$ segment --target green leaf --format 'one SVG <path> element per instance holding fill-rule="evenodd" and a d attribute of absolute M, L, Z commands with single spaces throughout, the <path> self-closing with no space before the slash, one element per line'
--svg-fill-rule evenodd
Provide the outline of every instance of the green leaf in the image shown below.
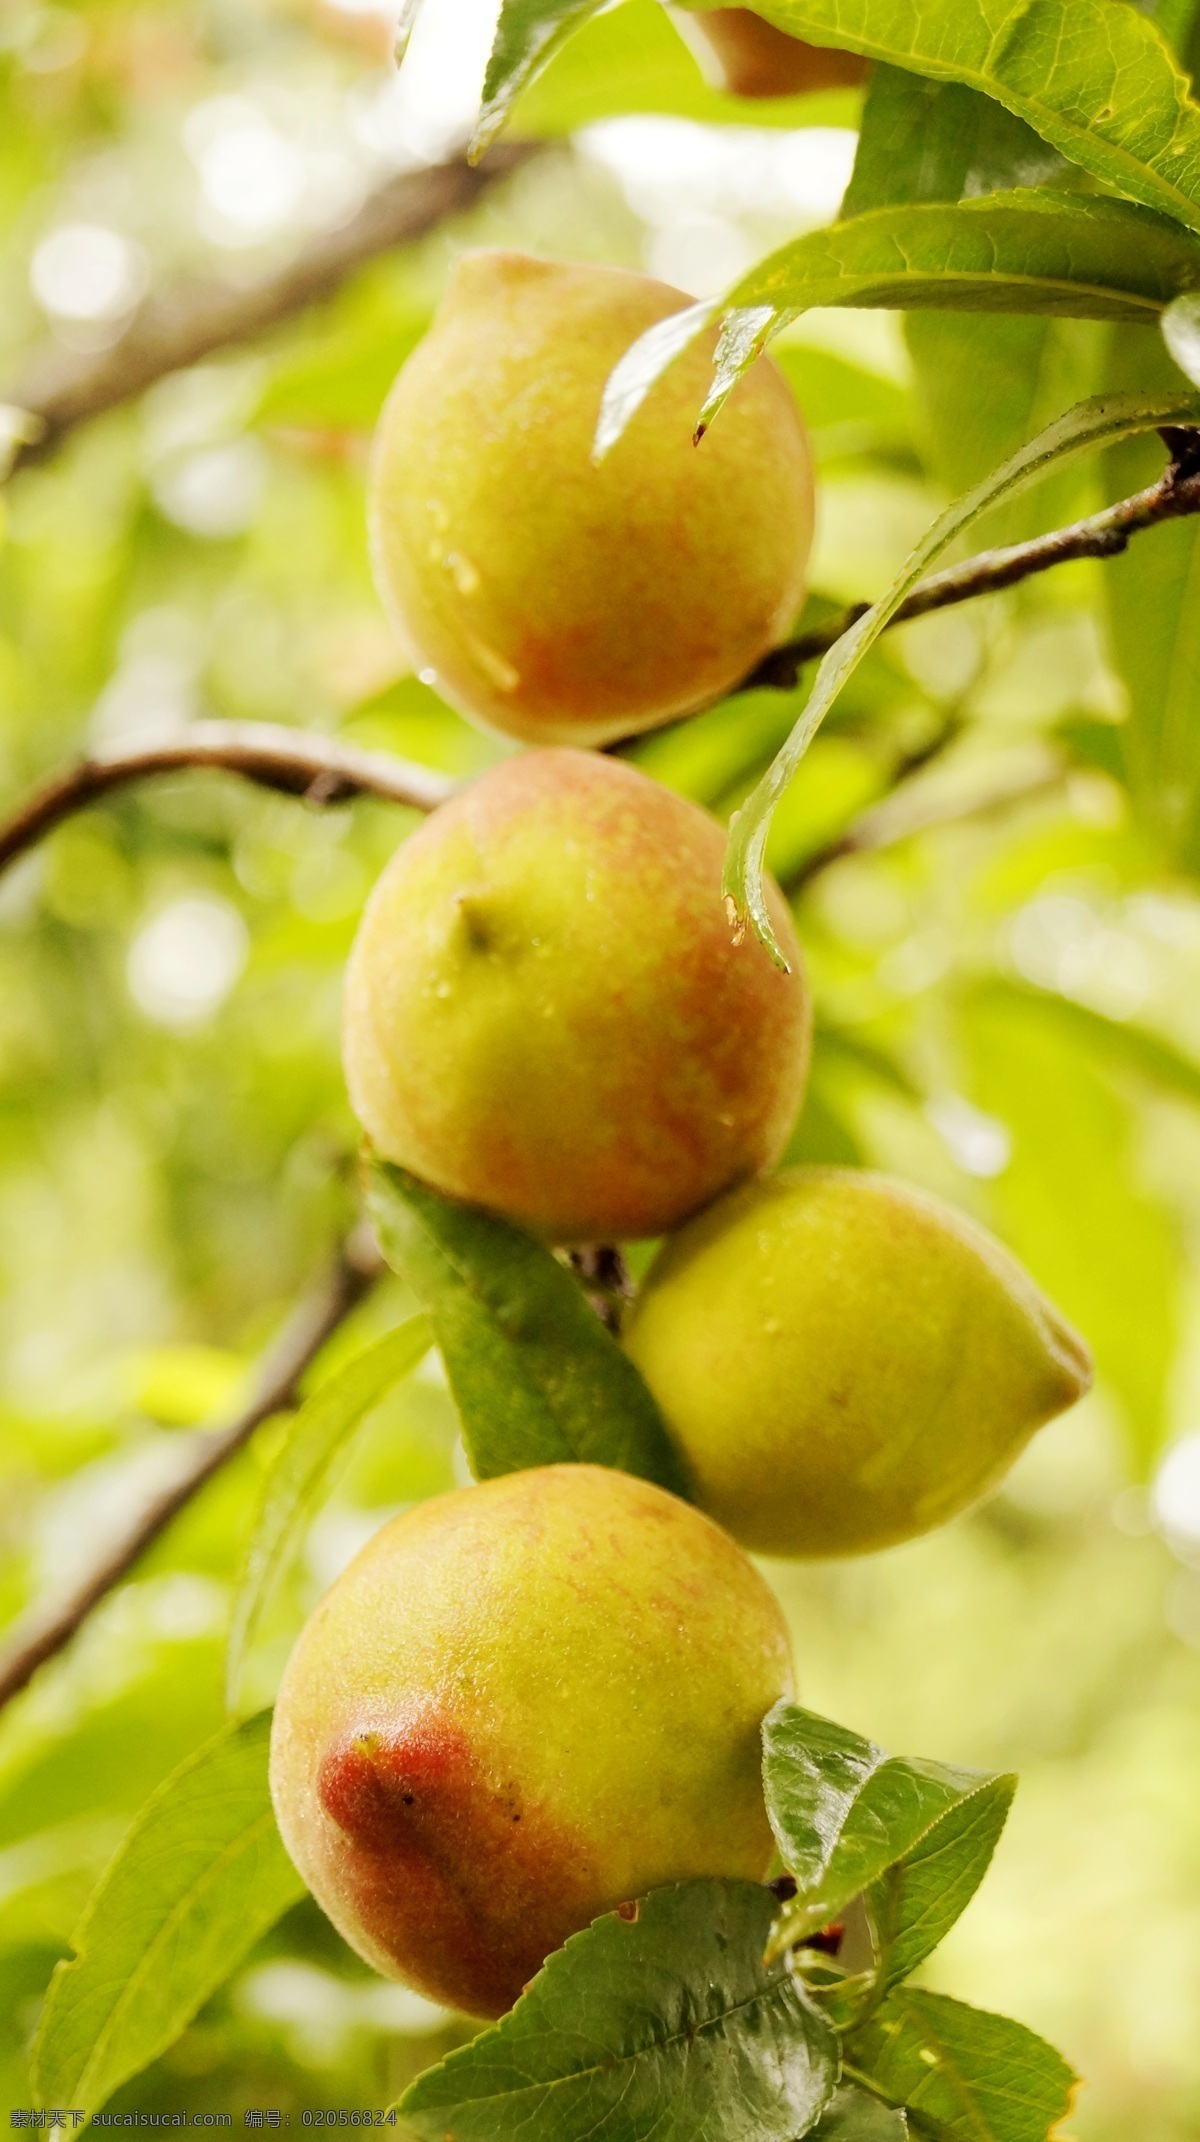
<path fill-rule="evenodd" d="M 783 959 L 772 932 L 763 891 L 763 861 L 773 812 L 831 704 L 913 587 L 948 546 L 987 511 L 1020 492 L 1067 455 L 1165 425 L 1196 423 L 1200 418 L 1200 401 L 1194 396 L 1164 394 L 1160 396 L 1094 397 L 1046 428 L 988 478 L 945 510 L 916 548 L 884 597 L 838 641 L 820 664 L 805 710 L 789 738 L 733 823 L 725 871 L 725 891 L 740 918 L 749 917 L 758 935 L 777 960 Z"/>
<path fill-rule="evenodd" d="M 1129 697 L 1129 714 L 1117 734 L 1136 817 L 1168 859 L 1195 871 L 1200 865 L 1200 519 L 1185 518 L 1147 530 L 1105 569 L 1103 580 L 1112 655 Z M 1177 378 L 1172 359 L 1188 374 L 1196 365 L 1194 314 L 1181 304 L 1162 315 L 1163 338 L 1128 328 L 1113 331 L 1109 353 L 1109 376 L 1118 387 L 1135 378 L 1150 388 Z M 1163 465 L 1157 442 L 1131 442 L 1106 455 L 1106 480 L 1120 496 L 1156 479 Z"/>
<path fill-rule="evenodd" d="M 434 1340 L 429 1318 L 418 1315 L 391 1331 L 346 1366 L 299 1409 L 262 1484 L 257 1510 L 235 1593 L 228 1650 L 227 1683 L 229 1707 L 235 1708 L 242 1667 L 282 1570 L 327 1493 L 339 1459 L 348 1454 L 349 1437 L 375 1405 L 419 1364 Z"/>
<path fill-rule="evenodd" d="M 544 1245 L 513 1225 L 476 1208 L 443 1198 L 398 1168 L 375 1160 L 368 1166 L 368 1205 L 384 1254 L 428 1309 L 459 1412 L 471 1466 L 479 1479 L 542 1464 L 576 1461 L 615 1466 L 686 1496 L 686 1484 L 655 1401 L 631 1361 L 594 1313 L 575 1279 Z"/>
<path fill-rule="evenodd" d="M 1157 18 L 1158 25 L 1176 52 L 1191 81 L 1193 98 L 1197 79 L 1200 74 L 1200 9 L 1194 0 L 1161 0 Z"/>
<path fill-rule="evenodd" d="M 856 2087 L 844 2086 L 838 2090 L 812 2134 L 812 2142 L 903 2142 L 910 2130 L 904 2110 L 888 2107 Z"/>
<path fill-rule="evenodd" d="M 1043 1016 L 1075 1038 L 1078 1046 L 1094 1061 L 1107 1063 L 1119 1073 L 1127 1072 L 1162 1092 L 1196 1105 L 1200 1103 L 1200 1066 L 1169 1043 L 1122 1020 L 1110 1018 L 1086 1006 L 1033 989 L 1012 989 L 1013 1000 L 1038 1004 Z"/>
<path fill-rule="evenodd" d="M 785 1701 L 774 1708 L 763 1723 L 764 1781 L 769 1815 L 783 1862 L 797 1883 L 798 1895 L 785 1909 L 771 1943 L 775 1954 L 830 1922 L 854 1898 L 881 1881 L 900 1862 L 913 1859 L 912 1874 L 878 1888 L 877 1898 L 887 1936 L 885 1983 L 915 1967 L 958 1916 L 982 1878 L 1012 1801 L 1016 1778 L 925 1761 L 896 1758 L 851 1731 Z"/>
<path fill-rule="evenodd" d="M 1029 0 L 1020 8 L 998 8 L 992 0 L 756 0 L 755 13 L 789 33 L 809 41 L 856 51 L 919 75 L 963 84 L 994 99 L 1022 119 L 1047 142 L 1113 190 L 1200 231 L 1200 111 L 1189 101 L 1187 81 L 1152 22 L 1124 0 Z"/>
<path fill-rule="evenodd" d="M 787 339 L 775 343 L 773 357 L 797 396 L 819 457 L 838 450 L 843 439 L 849 451 L 901 456 L 912 449 L 911 409 L 907 391 L 892 380 L 885 379 L 823 349 Z"/>
<path fill-rule="evenodd" d="M 1200 55 L 1200 8 L 1195 0 L 1160 0 L 1155 15 L 1156 25 L 1178 55 L 1185 70 L 1194 80 Z"/>
<path fill-rule="evenodd" d="M 400 2103 L 401 2126 L 413 2137 L 460 2142 L 554 2142 L 585 2135 L 594 2142 L 789 2142 L 811 2131 L 837 2079 L 837 2041 L 832 2029 L 782 1965 L 762 1960 L 776 1902 L 770 1890 L 749 1882 L 697 1881 L 653 1892 L 636 1906 L 600 1919 L 554 1954 L 507 2018 L 415 2081 Z"/>
<path fill-rule="evenodd" d="M 855 1070 L 904 1099 L 918 1104 L 923 1098 L 922 1089 L 896 1058 L 885 1049 L 865 1038 L 861 1032 L 848 1027 L 840 1027 L 821 1017 L 817 1022 L 814 1037 L 814 1066 L 835 1064 L 842 1071 Z"/>
<path fill-rule="evenodd" d="M 75 1957 L 56 1966 L 32 2057 L 36 2102 L 98 2109 L 118 2086 L 164 2052 L 257 1940 L 304 1891 L 276 1830 L 267 1784 L 268 1713 L 264 1713 L 217 1736 L 173 1773 L 148 1801 L 98 1886 L 74 1938 Z"/>
<path fill-rule="evenodd" d="M 1091 331 L 1035 314 L 1002 317 L 928 310 L 908 313 L 905 326 L 926 463 L 952 495 L 979 481 L 1065 406 L 1101 385 L 1089 363 Z M 936 82 L 892 67 L 877 66 L 869 80 L 854 171 L 841 211 L 842 218 L 905 202 L 951 202 L 1019 188 L 1068 183 L 1072 167 L 1022 121 L 996 102 L 958 83 Z M 986 530 L 990 546 L 1020 541 L 1034 532 L 1030 504 L 1011 509 Z M 1055 482 L 1056 497 L 1044 500 L 1046 519 L 1065 523 L 1079 511 L 1074 473 Z"/>
<path fill-rule="evenodd" d="M 368 431 L 374 426 L 399 369 L 428 328 L 430 313 L 413 308 L 407 316 L 357 320 L 303 343 L 277 360 L 266 378 L 253 413 L 256 424 L 308 431 Z"/>
<path fill-rule="evenodd" d="M 704 415 L 712 415 L 748 362 L 742 348 L 760 349 L 768 337 L 803 310 L 832 304 L 1051 314 L 1068 317 L 1153 321 L 1171 300 L 1200 281 L 1200 244 L 1176 224 L 1130 203 L 1049 187 L 989 193 L 978 199 L 884 207 L 794 240 L 757 265 L 727 294 L 726 355 L 718 354 L 718 372 Z M 775 317 L 769 322 L 758 316 L 769 308 Z"/>
<path fill-rule="evenodd" d="M 724 700 L 679 723 L 637 739 L 628 756 L 656 780 L 721 815 L 721 802 L 739 783 L 744 786 L 779 747 L 793 724 L 798 701 L 792 693 L 755 689 Z"/>
<path fill-rule="evenodd" d="M 1149 1196 L 1140 1180 L 1134 1119 L 1126 1098 L 1104 1077 L 1095 1036 L 1051 996 L 987 987 L 961 999 L 959 1034 L 972 1073 L 969 1097 L 1005 1124 L 1013 1141 L 1011 1161 L 991 1187 L 993 1223 L 1094 1347 L 1099 1378 L 1119 1403 L 1132 1461 L 1139 1475 L 1149 1471 L 1166 1429 L 1168 1388 L 1179 1318 L 1179 1254 L 1175 1222 L 1163 1204 Z"/>
<path fill-rule="evenodd" d="M 701 333 L 720 308 L 718 300 L 707 300 L 687 307 L 657 322 L 631 345 L 611 372 L 604 388 L 592 450 L 592 460 L 598 465 L 620 438 L 656 382 Z M 775 315 L 771 314 L 771 332 L 775 332 Z M 760 354 L 761 343 L 753 354 Z"/>
<path fill-rule="evenodd" d="M 616 365 L 604 389 L 594 447 L 597 462 L 610 451 L 657 380 L 721 309 L 724 315 L 712 386 L 700 415 L 699 433 L 714 419 L 738 380 L 778 332 L 809 308 L 835 306 L 1037 314 L 1084 319 L 1155 321 L 1172 298 L 1200 281 L 1200 245 L 1178 226 L 1125 202 L 1047 188 L 987 195 L 978 200 L 882 208 L 794 240 L 760 263 L 720 301 L 705 301 L 667 316 L 638 339 Z"/>
<path fill-rule="evenodd" d="M 1014 452 L 1060 410 L 1106 384 L 1098 370 L 1095 329 L 1091 324 L 1035 315 L 1003 316 L 931 312 L 909 312 L 903 326 L 914 373 L 914 394 L 924 458 L 931 473 L 951 496 L 967 489 Z M 1090 509 L 1090 474 L 1077 465 L 1063 464 L 1034 495 L 1015 501 L 981 526 L 975 540 L 995 548 L 1030 538 L 1047 525 L 1063 525 Z"/>
<path fill-rule="evenodd" d="M 1011 1808 L 1017 1778 L 1000 1774 L 973 1792 L 964 1793 L 894 1865 L 868 1887 L 866 1897 L 877 1956 L 877 1981 L 881 1989 L 891 1988 L 907 1978 L 934 1950 L 966 1908 L 986 1873 Z"/>
<path fill-rule="evenodd" d="M 771 98 L 743 98 L 709 85 L 677 27 L 658 0 L 624 0 L 620 6 L 603 9 L 557 50 L 548 66 L 517 99 L 509 122 L 514 133 L 530 138 L 561 137 L 606 118 L 639 113 L 676 116 L 718 126 L 755 124 L 776 130 L 816 124 L 852 124 L 859 93 L 847 88 Z"/>
<path fill-rule="evenodd" d="M 952 202 L 1001 190 L 1034 187 L 1062 179 L 1072 167 L 1029 126 L 992 99 L 958 83 L 933 81 L 885 64 L 873 70 L 866 95 L 854 169 L 841 210 L 843 219 L 901 203 Z"/>
<path fill-rule="evenodd" d="M 1055 2049 L 1021 2024 L 930 1992 L 906 1989 L 891 1995 L 869 2023 L 846 2040 L 845 2072 L 850 2079 L 864 2078 L 894 2104 L 908 2107 L 934 2142 L 1045 2142 L 1049 2131 L 1068 2112 L 1076 2077 Z"/>
<path fill-rule="evenodd" d="M 471 155 L 477 158 L 503 125 L 518 93 L 540 73 L 565 41 L 608 4 L 608 0 L 503 0 L 484 84 L 482 111 L 471 146 Z"/>
<path fill-rule="evenodd" d="M 403 61 L 424 0 L 401 0 L 396 27 L 394 54 L 398 63 Z"/>

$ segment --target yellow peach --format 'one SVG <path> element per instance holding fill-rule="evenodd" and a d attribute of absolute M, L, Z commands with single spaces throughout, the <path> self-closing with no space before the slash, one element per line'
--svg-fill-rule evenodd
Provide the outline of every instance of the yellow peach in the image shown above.
<path fill-rule="evenodd" d="M 753 367 L 700 447 L 691 438 L 711 375 L 713 332 L 703 335 L 656 386 L 614 450 L 596 467 L 592 447 L 605 380 L 626 349 L 648 328 L 689 304 L 685 295 L 644 275 L 608 266 L 566 264 L 498 250 L 467 255 L 459 265 L 431 330 L 401 370 L 378 427 L 368 493 L 376 578 L 413 662 L 462 713 L 489 728 L 530 742 L 597 744 L 653 727 L 723 695 L 787 633 L 801 605 L 814 514 L 809 448 L 795 398 L 769 360 Z"/>
<path fill-rule="evenodd" d="M 813 1166 L 783 1172 L 722 1199 L 670 1240 L 652 1267 L 627 1334 L 628 1350 L 660 1402 L 702 1506 L 750 1548 L 777 1555 L 824 1556 L 861 1553 L 913 1537 L 951 1518 L 995 1485 L 1037 1428 L 1081 1397 L 1091 1381 L 1087 1348 L 1006 1250 L 962 1214 L 900 1182 L 857 1170 Z"/>

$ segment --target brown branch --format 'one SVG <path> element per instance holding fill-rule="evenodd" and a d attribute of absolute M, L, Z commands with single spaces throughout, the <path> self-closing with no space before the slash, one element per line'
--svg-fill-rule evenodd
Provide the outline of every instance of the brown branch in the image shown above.
<path fill-rule="evenodd" d="M 367 793 L 422 811 L 434 809 L 454 785 L 429 769 L 385 754 L 366 752 L 310 734 L 268 724 L 202 723 L 154 746 L 118 746 L 93 754 L 37 793 L 0 829 L 0 872 L 67 817 L 109 791 L 148 776 L 194 766 L 223 768 L 267 787 L 324 804 Z M 1200 453 L 1193 434 L 1170 434 L 1173 460 L 1156 484 L 1094 515 L 1026 543 L 981 553 L 920 583 L 890 622 L 897 623 L 1010 586 L 1067 560 L 1116 556 L 1138 530 L 1200 512 Z M 777 648 L 741 685 L 791 689 L 803 664 L 828 650 L 869 606 L 857 604 L 812 633 Z M 818 869 L 853 849 L 849 832 L 806 864 L 794 882 L 802 883 Z M 951 731 L 901 765 L 900 781 L 913 774 L 950 740 Z"/>
<path fill-rule="evenodd" d="M 426 812 L 443 800 L 454 784 L 425 768 L 275 725 L 207 723 L 153 746 L 118 746 L 92 755 L 39 791 L 0 830 L 0 871 L 76 811 L 112 790 L 148 776 L 198 766 L 233 771 L 268 788 L 327 804 L 366 792 Z M 359 1301 L 380 1269 L 376 1251 L 351 1241 L 319 1294 L 301 1306 L 261 1365 L 255 1397 L 226 1428 L 195 1437 L 179 1478 L 145 1506 L 102 1562 L 64 1602 L 33 1610 L 17 1628 L 0 1660 L 0 1708 L 26 1686 L 40 1666 L 63 1649 L 96 1606 L 131 1570 L 173 1519 L 269 1416 L 294 1401 L 300 1380 L 321 1347 Z M 1069 558 L 1112 556 L 1138 529 L 1200 510 L 1200 477 L 1191 436 L 1167 440 L 1176 458 L 1157 484 L 1101 513 L 1025 545 L 990 552 L 926 580 L 909 598 L 894 623 L 1007 586 Z M 1046 763 L 966 802 L 909 795 L 916 774 L 953 740 L 958 725 L 952 724 L 901 764 L 899 787 L 793 873 L 791 888 L 799 888 L 841 857 L 883 848 L 928 827 L 997 809 L 1054 786 L 1061 770 Z M 790 687 L 804 662 L 827 650 L 865 608 L 860 605 L 820 630 L 775 651 L 745 683 Z M 604 1321 L 616 1324 L 629 1284 L 620 1256 L 604 1249 L 572 1257 Z M 59 422 L 59 431 L 147 384 L 156 372 Z"/>
<path fill-rule="evenodd" d="M 1121 553 L 1136 532 L 1171 519 L 1200 513 L 1200 472 L 1195 459 L 1195 435 L 1172 434 L 1168 442 L 1175 457 L 1156 484 L 1095 514 L 1025 543 L 987 551 L 931 576 L 916 587 L 890 621 L 890 627 L 985 594 L 1000 591 L 1062 563 L 1083 558 L 1105 559 Z M 823 656 L 871 606 L 861 602 L 774 650 L 737 687 L 793 689 L 804 665 Z"/>
<path fill-rule="evenodd" d="M 0 1659 L 0 1708 L 26 1687 L 39 1667 L 64 1648 L 101 1600 L 122 1580 L 200 1489 L 244 1446 L 261 1422 L 296 1402 L 298 1384 L 326 1342 L 365 1295 L 383 1268 L 372 1240 L 356 1231 L 348 1240 L 322 1285 L 298 1308 L 260 1364 L 254 1392 L 246 1406 L 227 1426 L 192 1437 L 178 1478 L 133 1516 L 125 1532 L 91 1573 L 64 1599 L 35 1608 L 17 1625 Z"/>
<path fill-rule="evenodd" d="M 6 822 L 0 823 L 0 872 L 66 819 L 112 790 L 149 777 L 196 766 L 234 772 L 258 785 L 326 806 L 364 793 L 423 812 L 430 812 L 452 792 L 453 782 L 429 768 L 386 754 L 365 751 L 280 724 L 197 723 L 155 744 L 121 744 L 92 754 L 32 795 Z"/>
<path fill-rule="evenodd" d="M 43 458 L 73 428 L 135 397 L 164 376 L 193 364 L 220 349 L 250 341 L 336 291 L 358 268 L 386 251 L 415 241 L 449 217 L 471 208 L 490 187 L 541 150 L 538 143 L 506 143 L 492 150 L 473 168 L 462 158 L 392 178 L 371 195 L 349 223 L 314 239 L 282 270 L 242 289 L 200 283 L 146 302 L 114 347 L 84 357 L 57 351 L 27 377 L 12 384 L 3 398 L 28 416 L 30 436 L 15 449 L 14 468 Z"/>

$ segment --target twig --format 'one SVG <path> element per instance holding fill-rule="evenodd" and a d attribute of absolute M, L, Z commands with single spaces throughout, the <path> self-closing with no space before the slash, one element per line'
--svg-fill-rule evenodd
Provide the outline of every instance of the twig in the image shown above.
<path fill-rule="evenodd" d="M 13 468 L 44 457 L 71 429 L 140 394 L 161 378 L 230 345 L 245 343 L 336 291 L 361 266 L 384 252 L 419 239 L 448 217 L 472 207 L 489 188 L 541 150 L 539 143 L 507 143 L 491 150 L 474 169 L 462 158 L 393 178 L 371 195 L 349 223 L 314 239 L 283 270 L 243 289 L 199 284 L 147 302 L 115 345 L 101 353 L 78 357 L 59 352 L 9 388 L 4 398 L 31 419 L 30 435 L 14 451 Z"/>
<path fill-rule="evenodd" d="M 1105 559 L 1121 553 L 1138 530 L 1200 512 L 1200 470 L 1195 461 L 1195 434 L 1172 434 L 1168 442 L 1175 457 L 1156 484 L 1095 514 L 1022 544 L 982 552 L 964 563 L 944 569 L 918 584 L 890 622 L 894 625 L 1010 586 L 1062 563 L 1083 558 Z M 791 690 L 804 666 L 824 655 L 870 606 L 862 602 L 846 609 L 815 629 L 773 650 L 743 681 L 737 689 L 770 688 Z"/>
<path fill-rule="evenodd" d="M 205 1484 L 240 1450 L 263 1421 L 295 1401 L 298 1385 L 317 1354 L 367 1292 L 383 1268 L 371 1240 L 355 1232 L 344 1245 L 330 1273 L 310 1299 L 300 1305 L 260 1364 L 254 1394 L 245 1408 L 226 1427 L 194 1436 L 178 1479 L 134 1514 L 126 1531 L 99 1564 L 65 1600 L 35 1609 L 18 1625 L 0 1659 L 0 1708 L 27 1686 L 37 1669 L 65 1647 L 100 1601 L 131 1571 L 142 1555 Z"/>
<path fill-rule="evenodd" d="M 1063 776 L 1062 763 L 1048 752 L 1037 762 L 1009 772 L 1006 778 L 973 795 L 941 795 L 909 792 L 916 789 L 916 773 L 858 816 L 842 834 L 806 858 L 783 882 L 785 889 L 793 895 L 838 861 L 853 855 L 877 852 L 934 827 L 981 817 L 1057 787 Z"/>
<path fill-rule="evenodd" d="M 118 746 L 93 754 L 37 793 L 0 828 L 0 872 L 68 816 L 113 789 L 151 775 L 194 766 L 224 768 L 267 787 L 325 804 L 367 793 L 425 812 L 434 808 L 450 794 L 453 783 L 429 769 L 382 753 L 369 753 L 279 725 L 200 722 L 175 737 L 151 746 Z M 915 589 L 892 622 L 899 622 L 1001 589 L 1072 558 L 1115 556 L 1139 529 L 1200 512 L 1200 443 L 1196 434 L 1169 434 L 1172 461 L 1156 484 L 1094 515 L 1025 544 L 990 551 L 930 577 Z M 858 604 L 817 630 L 776 649 L 743 683 L 741 690 L 757 684 L 791 689 L 802 665 L 828 649 L 867 607 Z M 854 829 L 805 866 L 800 881 L 845 852 Z M 916 771 L 949 739 L 945 736 L 901 767 L 901 779 Z"/>
<path fill-rule="evenodd" d="M 857 829 L 873 820 L 885 802 L 890 805 L 897 797 L 904 798 L 918 775 L 937 762 L 963 734 L 965 724 L 960 712 L 953 712 L 925 742 L 900 757 L 891 769 L 886 796 L 864 809 L 848 828 L 804 859 L 795 870 L 780 879 L 783 889 L 791 894 L 831 864 L 857 850 Z"/>
<path fill-rule="evenodd" d="M 197 766 L 235 772 L 256 784 L 326 806 L 365 793 L 426 813 L 436 807 L 452 790 L 454 783 L 430 769 L 388 754 L 368 752 L 279 724 L 196 723 L 176 735 L 150 745 L 118 745 L 91 755 L 34 794 L 8 821 L 0 824 L 0 872 L 64 820 L 112 790 L 151 776 Z"/>

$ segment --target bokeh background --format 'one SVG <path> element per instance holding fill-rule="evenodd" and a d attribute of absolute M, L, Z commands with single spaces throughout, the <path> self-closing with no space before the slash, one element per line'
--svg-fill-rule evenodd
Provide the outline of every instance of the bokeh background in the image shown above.
<path fill-rule="evenodd" d="M 1071 2130 L 1091 2142 L 1200 2138 L 1200 927 L 1193 816 L 1200 771 L 1200 552 L 1189 524 L 1147 535 L 1115 566 L 1078 566 L 891 634 L 845 694 L 778 818 L 772 860 L 794 894 L 818 1004 L 817 1067 L 794 1153 L 880 1165 L 942 1193 L 999 1230 L 1090 1337 L 1100 1366 L 1096 1395 L 1041 1435 L 993 1502 L 934 1538 L 860 1563 L 769 1568 L 793 1616 L 804 1699 L 900 1751 L 1020 1769 L 1023 1784 L 991 1877 L 928 1974 L 940 1988 L 1011 2011 L 1058 2042 L 1088 2078 Z M 234 1405 L 253 1361 L 353 1217 L 355 1135 L 337 1070 L 340 968 L 367 887 L 412 820 L 377 802 L 323 810 L 193 772 L 147 784 L 78 815 L 0 885 L 0 1618 L 77 1581 L 129 1510 L 175 1472 L 190 1435 Z M 380 400 L 462 248 L 490 242 L 640 266 L 705 295 L 774 243 L 834 216 L 854 158 L 855 94 L 749 106 L 708 88 L 657 0 L 625 0 L 573 42 L 519 109 L 517 131 L 549 143 L 469 214 L 368 265 L 336 296 L 258 343 L 169 378 L 8 485 L 0 566 L 0 783 L 11 802 L 89 742 L 161 738 L 197 717 L 284 721 L 470 774 L 498 754 L 406 673 L 366 569 L 363 461 Z M 350 215 L 388 175 L 456 152 L 474 104 L 493 10 L 486 0 L 429 0 L 403 77 L 389 63 L 390 19 L 357 0 L 4 0 L 0 10 L 0 368 L 9 383 L 117 342 L 148 292 L 256 281 Z M 220 1722 L 221 1647 L 231 1584 L 271 1423 L 0 1720 L 0 2107 L 28 2103 L 25 2057 L 43 1989 L 98 1871 L 147 1791 Z M 816 606 L 875 595 L 941 503 L 1065 405 L 1108 379 L 1153 381 L 1163 364 L 1148 333 L 1068 324 L 814 312 L 777 349 L 811 422 L 821 477 Z M 360 1966 L 311 1905 L 293 1912 L 119 2108 L 230 2110 L 383 2104 L 463 2028 Z M 384 1515 L 464 1477 L 452 1408 L 434 1365 L 372 1419 L 281 1603 L 260 1667 L 263 1700 L 302 1613 Z M 636 750 L 655 774 L 727 814 L 795 719 L 800 693 L 745 695 Z M 1149 480 L 1157 455 L 1138 447 L 1070 470 L 986 533 L 1011 540 Z M 326 1354 L 319 1375 L 409 1306 L 388 1281 Z"/>

